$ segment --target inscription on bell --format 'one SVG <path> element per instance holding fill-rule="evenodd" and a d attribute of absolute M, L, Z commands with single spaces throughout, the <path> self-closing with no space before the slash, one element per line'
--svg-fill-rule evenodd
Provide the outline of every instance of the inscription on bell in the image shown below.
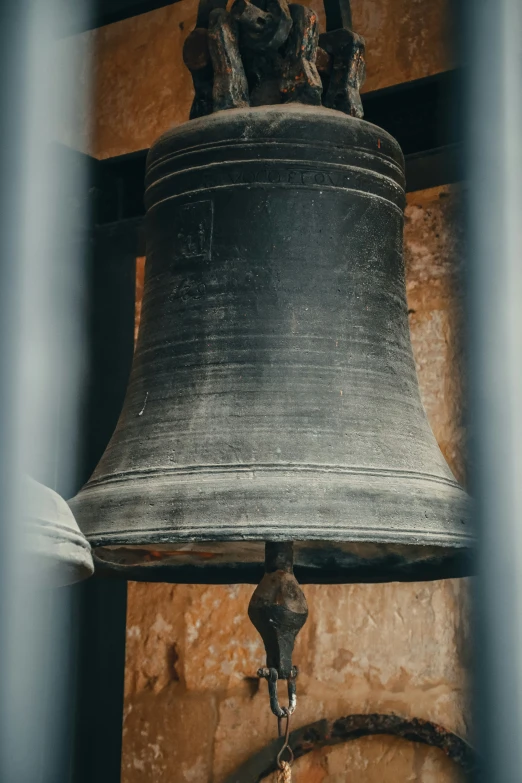
<path fill-rule="evenodd" d="M 198 202 L 185 204 L 177 209 L 175 214 L 174 239 L 174 255 L 178 258 L 197 258 L 210 261 L 211 257 L 213 224 L 213 203 L 210 199 Z"/>
<path fill-rule="evenodd" d="M 242 165 L 233 167 L 228 167 L 215 171 L 205 173 L 205 186 L 210 187 L 224 185 L 246 184 L 293 185 L 301 187 L 314 186 L 326 186 L 342 188 L 353 184 L 353 173 L 334 169 L 328 170 L 322 170 L 315 168 L 293 168 L 282 166 L 260 166 Z"/>

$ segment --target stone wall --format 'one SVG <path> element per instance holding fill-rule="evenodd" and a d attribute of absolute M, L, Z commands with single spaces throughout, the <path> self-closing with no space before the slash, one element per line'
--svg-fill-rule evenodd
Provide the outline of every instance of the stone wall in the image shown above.
<path fill-rule="evenodd" d="M 122 783 L 221 783 L 229 772 L 274 737 L 276 726 L 268 707 L 265 685 L 260 686 L 254 675 L 263 658 L 262 643 L 245 615 L 252 586 L 215 587 L 129 584 Z M 469 641 L 466 581 L 452 580 L 435 583 L 305 587 L 311 616 L 297 643 L 295 660 L 300 664 L 299 707 L 295 725 L 361 711 L 392 711 L 433 720 L 465 735 Z M 87 61 L 93 57 L 92 106 L 87 117 L 80 103 L 74 126 L 57 128 L 58 139 L 103 158 L 147 147 L 168 126 L 186 120 L 192 96 L 190 79 L 182 64 L 181 46 L 195 22 L 196 0 L 182 0 L 177 4 L 61 42 L 58 51 L 73 45 L 80 51 L 78 84 L 89 85 Z M 423 400 L 437 439 L 457 478 L 465 478 L 461 364 L 459 267 L 461 255 L 458 190 L 443 188 L 410 195 L 406 215 L 405 252 L 411 332 Z M 450 68 L 445 0 L 352 0 L 355 28 L 366 37 L 368 48 L 368 89 L 376 89 Z M 351 779 L 366 783 L 455 783 L 460 780 L 456 768 L 440 752 L 390 738 L 371 738 L 306 756 L 295 765 L 296 783 L 343 783 Z M 143 272 L 143 258 L 138 265 L 138 291 Z"/>

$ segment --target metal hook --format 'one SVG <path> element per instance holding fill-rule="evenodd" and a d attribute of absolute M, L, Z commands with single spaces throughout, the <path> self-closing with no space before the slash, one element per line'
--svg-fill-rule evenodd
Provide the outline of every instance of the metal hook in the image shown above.
<path fill-rule="evenodd" d="M 282 756 L 285 750 L 287 750 L 289 754 L 289 758 L 287 763 L 290 765 L 293 764 L 294 758 L 294 754 L 292 749 L 289 744 L 290 722 L 290 714 L 286 714 L 286 725 L 285 729 L 284 742 L 277 756 L 277 763 L 279 768 L 283 770 L 283 763 Z M 278 722 L 279 736 L 283 735 L 282 734 L 281 729 L 281 718 L 278 718 Z"/>

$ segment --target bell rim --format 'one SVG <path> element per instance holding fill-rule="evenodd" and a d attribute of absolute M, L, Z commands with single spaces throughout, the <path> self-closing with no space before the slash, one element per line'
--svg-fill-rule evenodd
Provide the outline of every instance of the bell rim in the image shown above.
<path fill-rule="evenodd" d="M 92 551 L 101 547 L 168 544 L 264 542 L 266 541 L 279 542 L 293 541 L 302 543 L 324 541 L 331 543 L 373 544 L 378 545 L 393 544 L 418 547 L 439 547 L 451 549 L 474 549 L 475 539 L 470 535 L 447 534 L 441 538 L 427 530 L 418 529 L 415 535 L 408 529 L 394 531 L 393 535 L 385 536 L 381 528 L 365 529 L 363 533 L 350 530 L 350 536 L 339 534 L 339 528 L 328 528 L 323 525 L 307 526 L 307 535 L 289 534 L 294 531 L 289 530 L 284 534 L 278 534 L 275 522 L 273 526 L 268 525 L 257 533 L 248 533 L 238 536 L 236 527 L 232 526 L 211 538 L 201 538 L 201 531 L 196 528 L 166 533 L 160 529 L 141 529 L 138 534 L 134 531 L 119 531 L 117 535 L 111 533 L 87 535 Z"/>
<path fill-rule="evenodd" d="M 294 540 L 294 572 L 301 584 L 346 584 L 423 581 L 468 577 L 474 574 L 473 548 L 468 546 L 436 546 L 425 543 L 414 546 L 397 543 L 309 540 L 305 541 Z M 265 541 L 217 541 L 175 542 L 172 549 L 157 550 L 159 546 L 154 536 L 154 543 L 149 548 L 144 541 L 134 547 L 130 542 L 120 547 L 114 540 L 110 546 L 93 547 L 93 555 L 97 570 L 101 573 L 136 581 L 177 583 L 220 584 L 257 584 L 262 577 Z M 185 545 L 195 542 L 199 548 L 193 549 Z"/>
<path fill-rule="evenodd" d="M 472 548 L 474 535 L 466 527 L 471 521 L 471 499 L 462 487 L 451 477 L 416 474 L 412 472 L 370 469 L 341 473 L 283 469 L 268 471 L 253 469 L 223 471 L 217 466 L 210 474 L 196 470 L 185 472 L 184 481 L 176 481 L 166 470 L 141 477 L 95 480 L 87 484 L 69 503 L 81 527 L 83 520 L 96 520 L 96 529 L 82 529 L 92 547 L 136 543 L 186 543 L 201 541 L 323 540 L 345 542 L 388 543 Z M 123 525 L 132 517 L 149 523 L 138 530 Z M 112 530 L 100 530 L 110 518 Z M 328 517 L 338 520 L 335 526 L 328 522 Z M 430 519 L 431 525 L 422 524 L 422 519 Z M 212 536 L 204 535 L 211 529 Z M 284 519 L 284 532 L 280 531 Z"/>

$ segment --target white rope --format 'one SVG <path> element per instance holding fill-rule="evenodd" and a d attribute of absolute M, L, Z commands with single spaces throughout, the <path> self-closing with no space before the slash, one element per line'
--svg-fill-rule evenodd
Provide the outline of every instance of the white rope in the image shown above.
<path fill-rule="evenodd" d="M 276 783 L 292 783 L 292 776 L 291 767 L 288 762 L 281 762 L 281 767 L 278 773 L 277 779 Z"/>

